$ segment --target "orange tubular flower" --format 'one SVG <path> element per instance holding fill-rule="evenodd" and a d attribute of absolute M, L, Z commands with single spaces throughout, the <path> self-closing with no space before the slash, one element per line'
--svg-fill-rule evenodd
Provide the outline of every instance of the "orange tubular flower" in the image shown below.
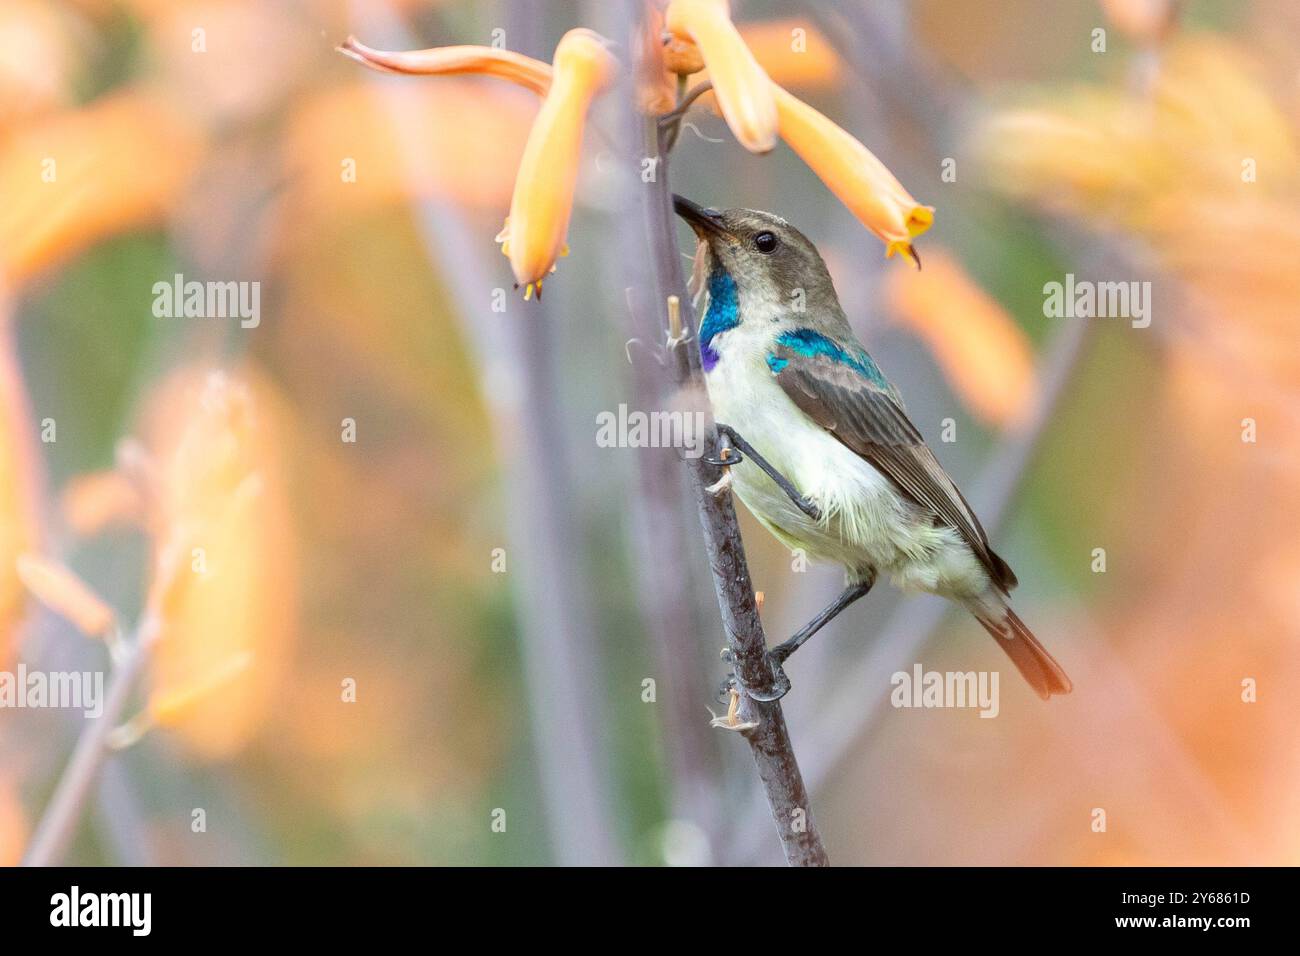
<path fill-rule="evenodd" d="M 0 211 L 0 276 L 18 285 L 40 270 L 111 235 L 157 222 L 174 210 L 203 152 L 202 140 L 186 118 L 161 99 L 143 90 L 130 89 L 104 97 L 77 109 L 51 115 L 0 143 L 0 193 L 8 197 Z"/>
<path fill-rule="evenodd" d="M 534 287 L 540 296 L 543 278 L 554 269 L 556 259 L 567 252 L 564 246 L 576 187 L 579 159 L 586 115 L 593 98 L 609 84 L 617 64 L 604 39 L 588 29 L 574 29 L 565 34 L 556 48 L 551 86 L 532 127 L 518 171 L 509 216 L 500 236 L 503 251 L 509 258 L 517 283 L 525 288 L 525 298 L 531 297 Z"/>
<path fill-rule="evenodd" d="M 781 137 L 816 173 L 833 193 L 875 234 L 885 242 L 887 257 L 899 252 L 912 261 L 919 264 L 911 244 L 912 239 L 926 231 L 933 224 L 934 208 L 919 204 L 898 181 L 883 163 L 860 142 L 822 114 L 778 86 L 771 84 L 778 112 Z"/>
<path fill-rule="evenodd" d="M 145 429 L 156 472 L 148 524 L 153 538 L 153 574 L 145 612 L 157 623 L 159 639 L 152 653 L 148 712 L 155 723 L 172 728 L 180 742 L 199 758 L 220 759 L 236 753 L 260 729 L 289 677 L 297 619 L 297 550 L 281 456 L 286 428 L 279 400 L 269 385 L 248 370 L 226 373 L 186 367 L 172 374 L 150 398 Z"/>
<path fill-rule="evenodd" d="M 1011 428 L 1023 423 L 1037 385 L 1033 353 L 1028 338 L 1000 304 L 977 285 L 957 260 L 940 250 L 928 252 L 925 272 L 891 271 L 884 291 L 897 318 L 927 344 L 952 388 L 976 417 L 985 422 Z"/>
<path fill-rule="evenodd" d="M 369 67 L 384 72 L 412 75 L 482 74 L 508 80 L 544 97 L 551 84 L 551 67 L 543 62 L 508 50 L 472 45 L 445 47 L 414 51 L 394 52 L 371 49 L 350 36 L 338 49 L 343 54 Z"/>
<path fill-rule="evenodd" d="M 744 23 L 739 26 L 741 36 L 769 77 L 777 84 L 802 90 L 831 89 L 838 87 L 843 79 L 844 69 L 830 41 L 814 27 L 798 19 L 779 19 Z M 796 47 L 794 40 L 796 30 L 803 31 L 801 47 Z"/>
<path fill-rule="evenodd" d="M 693 40 L 703 54 L 722 114 L 736 139 L 750 152 L 767 153 L 775 146 L 778 129 L 778 115 L 772 84 L 732 22 L 727 0 L 671 0 L 665 15 L 666 28 L 676 36 Z"/>

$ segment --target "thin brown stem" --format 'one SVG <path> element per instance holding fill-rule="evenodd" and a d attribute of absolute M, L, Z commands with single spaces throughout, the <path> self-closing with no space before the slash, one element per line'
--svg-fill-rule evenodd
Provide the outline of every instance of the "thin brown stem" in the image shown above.
<path fill-rule="evenodd" d="M 666 127 L 683 116 L 696 101 L 699 97 L 713 89 L 712 81 L 706 81 L 691 89 L 683 96 L 673 110 L 660 116 L 658 121 L 661 126 Z"/>
<path fill-rule="evenodd" d="M 748 687 L 761 694 L 771 690 L 774 678 L 766 657 L 766 643 L 731 495 L 715 496 L 706 489 L 718 479 L 718 470 L 704 459 L 717 456 L 717 433 L 710 427 L 703 456 L 688 461 L 688 481 L 694 497 L 723 624 L 740 692 L 739 725 L 748 743 L 789 865 L 824 866 L 830 862 L 812 816 L 807 794 L 779 701 L 758 701 L 743 690 Z M 647 144 L 660 158 L 656 178 L 646 189 L 643 213 L 654 260 L 654 293 L 650 298 L 661 309 L 663 333 L 667 335 L 668 298 L 676 295 L 685 323 L 693 324 L 677 241 L 668 178 L 669 127 L 648 123 Z M 697 351 L 679 341 L 668 350 L 668 369 L 678 385 L 704 389 Z"/>
<path fill-rule="evenodd" d="M 658 120 L 659 127 L 663 132 L 663 151 L 665 155 L 671 152 L 675 145 L 679 135 L 682 121 L 685 115 L 693 104 L 703 95 L 713 89 L 712 81 L 706 81 L 693 88 L 682 97 L 674 109 L 670 112 L 662 115 Z"/>

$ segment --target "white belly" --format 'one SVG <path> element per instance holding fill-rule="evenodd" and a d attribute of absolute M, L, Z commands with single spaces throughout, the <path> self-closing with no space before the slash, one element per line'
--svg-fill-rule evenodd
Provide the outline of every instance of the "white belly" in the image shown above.
<path fill-rule="evenodd" d="M 750 511 L 789 548 L 803 548 L 810 558 L 837 562 L 845 566 L 850 579 L 868 578 L 883 570 L 903 589 L 929 591 L 955 597 L 981 593 L 989 586 L 986 575 L 960 537 L 950 529 L 938 526 L 900 495 L 886 477 L 809 418 L 786 395 L 766 366 L 765 352 L 741 353 L 742 341 L 732 341 L 719 348 L 722 358 L 705 379 L 716 420 L 734 428 L 750 445 L 820 508 L 823 518 L 815 522 L 803 513 L 759 467 L 748 460 L 733 469 L 735 492 Z"/>

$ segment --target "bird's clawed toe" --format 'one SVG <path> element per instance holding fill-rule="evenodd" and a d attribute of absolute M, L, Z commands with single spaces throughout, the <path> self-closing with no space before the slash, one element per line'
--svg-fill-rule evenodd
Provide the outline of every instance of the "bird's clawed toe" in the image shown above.
<path fill-rule="evenodd" d="M 754 688 L 741 683 L 737 675 L 733 672 L 726 677 L 718 688 L 716 699 L 719 703 L 727 703 L 732 700 L 731 694 L 738 689 L 755 700 L 765 702 L 776 701 L 785 696 L 790 690 L 792 685 L 782 666 L 788 654 L 777 648 L 767 652 L 765 658 L 771 670 L 772 679 L 767 688 Z M 729 649 L 724 648 L 721 654 L 722 659 L 728 663 L 734 663 L 734 657 Z"/>
<path fill-rule="evenodd" d="M 772 671 L 772 681 L 769 689 L 758 689 L 746 687 L 745 691 L 755 700 L 766 702 L 779 700 L 789 692 L 792 685 L 782 666 L 783 658 L 770 650 L 765 657 Z"/>

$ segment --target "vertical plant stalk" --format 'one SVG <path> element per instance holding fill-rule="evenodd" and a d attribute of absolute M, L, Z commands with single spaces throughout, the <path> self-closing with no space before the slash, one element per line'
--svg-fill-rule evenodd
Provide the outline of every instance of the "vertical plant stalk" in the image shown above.
<path fill-rule="evenodd" d="M 156 619 L 150 616 L 140 623 L 135 639 L 128 643 L 126 652 L 116 664 L 100 716 L 88 725 L 79 737 L 73 753 L 35 830 L 22 861 L 23 866 L 52 866 L 60 863 L 74 836 L 93 786 L 109 752 L 110 736 L 119 723 L 145 670 L 158 634 Z"/>
<path fill-rule="evenodd" d="M 688 461 L 688 482 L 694 495 L 723 624 L 740 689 L 739 716 L 741 726 L 754 725 L 741 731 L 750 748 L 787 861 L 792 866 L 829 866 L 829 859 L 811 813 L 808 797 L 779 701 L 759 702 L 743 691 L 746 686 L 761 691 L 770 690 L 774 678 L 766 658 L 766 643 L 731 495 L 715 496 L 706 489 L 719 478 L 716 468 L 704 460 L 717 454 L 717 434 L 711 427 L 706 434 L 704 455 Z M 645 140 L 648 155 L 658 157 L 655 179 L 644 186 L 642 214 L 651 248 L 655 277 L 654 303 L 666 312 L 662 332 L 667 337 L 666 302 L 671 295 L 678 298 L 685 328 L 695 328 L 676 238 L 668 172 L 669 146 L 672 127 L 661 131 L 656 121 L 649 120 Z M 670 345 L 667 358 L 669 371 L 679 386 L 704 389 L 698 354 L 689 339 Z"/>
<path fill-rule="evenodd" d="M 708 852 L 694 863 L 713 863 L 719 859 L 726 816 L 717 780 L 722 765 L 716 733 L 701 718 L 710 689 L 704 661 L 717 652 L 703 641 L 703 621 L 713 616 L 702 599 L 700 577 L 682 558 L 694 549 L 693 503 L 688 501 L 679 448 L 651 448 L 636 450 L 638 488 L 627 502 L 636 569 L 636 593 L 642 626 L 651 645 L 658 681 L 660 731 L 668 775 L 668 801 L 671 818 L 699 826 Z M 615 225 L 620 272 L 626 284 L 630 334 L 636 339 L 627 345 L 632 393 L 639 409 L 671 409 L 677 387 L 661 349 L 665 316 L 658 299 L 655 265 L 646 255 L 645 187 L 638 178 L 629 177 Z M 636 88 L 626 81 L 621 92 L 616 142 L 625 145 L 622 158 L 629 168 L 637 168 L 642 158 L 644 115 L 634 107 Z M 624 26 L 625 46 L 631 48 L 642 26 L 634 11 Z"/>

